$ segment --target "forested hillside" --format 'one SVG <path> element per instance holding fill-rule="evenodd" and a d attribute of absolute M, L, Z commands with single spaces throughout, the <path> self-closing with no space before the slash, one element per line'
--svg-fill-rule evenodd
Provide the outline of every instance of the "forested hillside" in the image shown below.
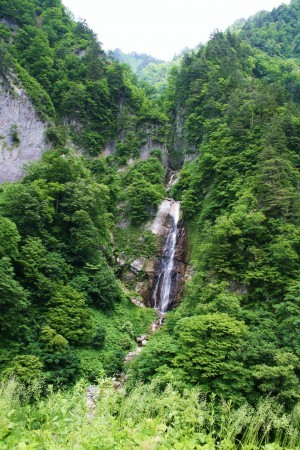
<path fill-rule="evenodd" d="M 256 47 L 259 48 L 272 56 L 280 56 L 284 58 L 299 58 L 300 54 L 300 38 L 299 17 L 300 5 L 298 0 L 291 0 L 290 5 L 283 4 L 279 7 L 270 12 L 263 11 L 254 16 L 243 25 L 240 30 L 240 36 Z"/>
<path fill-rule="evenodd" d="M 178 110 L 183 116 L 184 128 L 182 141 L 187 150 L 192 146 L 199 155 L 193 162 L 187 162 L 181 171 L 179 182 L 175 185 L 173 195 L 182 200 L 183 213 L 188 223 L 191 260 L 195 268 L 195 275 L 187 287 L 183 305 L 170 315 L 166 326 L 134 363 L 133 376 L 148 381 L 154 376 L 169 378 L 173 372 L 175 378 L 189 384 L 196 384 L 207 393 L 215 393 L 240 402 L 246 398 L 251 402 L 270 391 L 291 406 L 299 398 L 300 390 L 298 374 L 299 366 L 298 325 L 299 319 L 298 300 L 299 292 L 299 109 L 296 90 L 290 89 L 291 83 L 295 86 L 298 74 L 297 62 L 271 58 L 231 33 L 217 33 L 208 44 L 197 52 L 185 56 L 179 70 L 172 75 L 171 82 L 175 89 L 169 93 L 169 110 L 174 122 L 175 138 Z"/>
<path fill-rule="evenodd" d="M 0 363 L 3 376 L 17 375 L 24 382 L 41 379 L 58 387 L 69 385 L 81 377 L 94 380 L 103 368 L 107 373 L 114 374 L 120 369 L 125 354 L 134 344 L 134 338 L 146 330 L 154 316 L 152 312 L 136 308 L 123 291 L 117 278 L 118 270 L 116 264 L 119 242 L 110 231 L 117 220 L 142 223 L 151 216 L 163 196 L 164 168 L 161 163 L 162 153 L 158 149 L 148 161 L 136 163 L 126 175 L 117 171 L 131 158 L 138 158 L 142 147 L 149 157 L 152 149 L 164 145 L 167 119 L 152 103 L 137 85 L 134 76 L 128 67 L 108 58 L 102 50 L 94 34 L 84 22 L 76 23 L 60 2 L 18 1 L 11 2 L 1 1 L 1 90 L 17 99 L 21 88 L 25 91 L 45 124 L 49 150 L 40 161 L 27 167 L 22 181 L 1 186 L 0 198 L 1 274 L 0 281 L 1 303 L 1 352 Z M 12 124 L 7 133 L 13 147 L 17 149 L 23 145 L 17 122 Z M 149 239 L 139 244 L 139 252 L 148 247 Z M 103 152 L 109 155 L 106 159 L 100 156 Z M 152 244 L 152 253 L 157 248 Z"/>
<path fill-rule="evenodd" d="M 24 179 L 0 186 L 0 367 L 2 380 L 0 433 L 4 448 L 85 448 L 265 449 L 272 450 L 300 448 L 299 417 L 300 383 L 300 196 L 300 58 L 297 51 L 300 0 L 256 15 L 233 32 L 215 32 L 208 44 L 183 55 L 171 68 L 162 86 L 154 78 L 151 88 L 131 72 L 130 68 L 107 56 L 85 22 L 75 22 L 59 0 L 0 1 L 1 89 L 14 96 L 23 88 L 46 125 L 49 148 L 40 161 L 26 165 Z M 129 299 L 139 298 L 135 288 L 146 281 L 146 269 L 132 265 L 136 260 L 152 261 L 159 255 L 161 240 L 150 233 L 148 224 L 155 216 L 159 203 L 167 196 L 181 201 L 181 221 L 187 228 L 190 273 L 180 306 L 167 313 L 165 323 L 130 364 L 123 366 L 124 356 L 135 346 L 134 339 L 147 331 L 155 316 L 152 309 L 136 307 Z M 87 382 L 98 383 L 99 395 L 92 411 L 86 409 L 84 389 Z M 127 371 L 126 385 L 119 392 L 112 389 L 110 377 Z M 170 169 L 179 171 L 179 181 L 166 193 L 164 188 Z M 16 148 L 19 138 L 17 126 L 8 132 Z"/>
<path fill-rule="evenodd" d="M 130 66 L 134 73 L 138 74 L 139 85 L 144 88 L 148 95 L 156 100 L 158 100 L 160 96 L 167 86 L 168 74 L 171 67 L 179 62 L 178 57 L 169 62 L 165 62 L 157 59 L 146 54 L 139 54 L 135 52 L 129 54 L 123 53 L 120 49 L 116 49 L 112 52 L 112 56 L 118 60 Z"/>
<path fill-rule="evenodd" d="M 120 49 L 116 49 L 111 52 L 113 57 L 114 57 L 121 62 L 127 64 L 132 68 L 133 72 L 139 75 L 142 71 L 144 69 L 150 64 L 162 64 L 164 61 L 158 59 L 146 54 L 140 54 L 135 52 L 127 53 L 122 52 Z"/>

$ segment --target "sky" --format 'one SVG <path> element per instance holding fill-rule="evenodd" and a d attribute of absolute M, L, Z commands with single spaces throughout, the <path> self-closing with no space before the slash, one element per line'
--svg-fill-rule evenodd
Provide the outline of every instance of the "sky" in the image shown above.
<path fill-rule="evenodd" d="M 289 3 L 289 0 L 159 0 L 63 0 L 64 5 L 71 11 L 76 19 L 85 19 L 90 27 L 97 35 L 105 50 L 112 50 L 118 48 L 127 53 L 134 51 L 138 53 L 145 53 L 164 60 L 171 60 L 174 55 L 178 54 L 185 48 L 195 48 L 198 44 L 206 42 L 213 31 L 217 29 L 222 31 L 239 19 L 248 17 L 262 10 L 271 10 L 283 3 Z"/>

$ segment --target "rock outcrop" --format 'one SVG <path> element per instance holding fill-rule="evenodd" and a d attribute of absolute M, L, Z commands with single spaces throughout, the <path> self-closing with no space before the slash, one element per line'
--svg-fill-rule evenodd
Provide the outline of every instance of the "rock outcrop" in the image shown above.
<path fill-rule="evenodd" d="M 24 164 L 34 160 L 40 159 L 43 153 L 47 148 L 45 134 L 47 125 L 40 120 L 27 94 L 21 89 L 15 86 L 8 92 L 3 85 L 0 89 L 0 183 L 7 181 L 15 181 L 21 178 L 24 174 L 23 169 Z"/>

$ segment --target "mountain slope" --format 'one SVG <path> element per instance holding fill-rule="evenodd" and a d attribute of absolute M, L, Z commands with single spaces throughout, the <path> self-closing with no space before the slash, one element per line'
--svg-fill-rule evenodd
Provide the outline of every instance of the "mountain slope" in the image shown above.
<path fill-rule="evenodd" d="M 280 56 L 284 58 L 290 58 L 292 57 L 299 58 L 300 54 L 300 32 L 299 21 L 300 5 L 299 0 L 291 0 L 290 5 L 283 4 L 269 12 L 264 11 L 254 16 L 243 25 L 240 30 L 240 36 L 249 42 L 254 46 L 262 50 L 272 56 Z"/>
<path fill-rule="evenodd" d="M 189 249 L 194 275 L 187 284 L 181 307 L 168 313 L 165 326 L 157 332 L 131 366 L 127 389 L 136 389 L 138 382 L 153 383 L 145 397 L 153 406 L 159 394 L 154 389 L 163 390 L 171 381 L 179 392 L 195 392 L 194 403 L 200 398 L 195 386 L 218 405 L 217 426 L 222 426 L 221 412 L 223 399 L 235 405 L 259 404 L 261 397 L 276 396 L 271 408 L 292 408 L 300 398 L 299 287 L 300 266 L 299 199 L 300 110 L 299 69 L 295 43 L 297 29 L 291 36 L 287 30 L 299 15 L 297 1 L 256 18 L 245 24 L 239 34 L 216 32 L 208 44 L 184 55 L 181 62 L 170 70 L 167 85 L 155 102 L 149 99 L 130 69 L 105 55 L 91 30 L 83 22 L 75 23 L 59 1 L 1 1 L 1 72 L 8 92 L 14 76 L 27 92 L 41 117 L 48 126 L 47 133 L 53 147 L 39 162 L 30 165 L 22 182 L 2 185 L 0 193 L 0 227 L 1 369 L 3 378 L 14 374 L 29 387 L 42 380 L 57 387 L 74 383 L 80 375 L 94 381 L 102 370 L 109 376 L 122 370 L 123 356 L 134 344 L 134 337 L 146 329 L 153 317 L 153 311 L 134 308 L 119 281 L 126 282 L 128 289 L 135 288 L 137 279 L 129 272 L 130 259 L 155 257 L 159 253 L 158 242 L 144 227 L 165 195 L 166 165 L 180 171 L 179 181 L 168 194 L 182 201 L 183 218 L 188 226 Z M 163 432 L 174 423 L 173 405 L 161 408 L 170 411 Z M 259 424 L 257 433 L 263 446 L 268 440 L 263 424 Z M 206 436 L 197 437 L 191 427 L 196 446 L 206 442 Z M 10 137 L 17 143 L 18 135 L 13 127 Z M 277 429 L 274 418 L 271 439 Z M 271 36 L 271 48 L 265 36 Z M 141 271 L 138 282 L 146 275 Z"/>
<path fill-rule="evenodd" d="M 170 194 L 182 202 L 183 214 L 188 224 L 191 258 L 195 271 L 193 279 L 188 283 L 182 305 L 170 315 L 166 325 L 132 366 L 132 378 L 147 381 L 154 378 L 162 384 L 171 378 L 180 383 L 197 385 L 210 396 L 212 392 L 240 403 L 246 399 L 252 403 L 267 392 L 277 396 L 288 406 L 294 404 L 300 396 L 299 369 L 300 348 L 298 339 L 299 311 L 300 240 L 299 229 L 300 212 L 299 195 L 299 127 L 300 121 L 299 98 L 295 81 L 299 68 L 297 61 L 287 61 L 281 57 L 273 58 L 252 46 L 239 35 L 217 32 L 206 46 L 185 56 L 179 69 L 172 73 L 165 103 L 171 117 L 174 161 L 182 161 L 190 150 L 196 158 L 193 162 L 186 162 L 180 173 L 180 179 Z M 264 36 L 264 24 L 255 24 L 253 34 Z M 283 7 L 287 14 L 294 17 L 295 2 L 290 8 Z"/>
<path fill-rule="evenodd" d="M 110 53 L 121 62 L 129 65 L 133 71 L 135 73 L 139 75 L 142 71 L 144 69 L 150 64 L 157 64 L 159 65 L 165 62 L 146 54 L 141 54 L 134 52 L 132 52 L 129 54 L 123 52 L 119 49 L 116 49 Z"/>

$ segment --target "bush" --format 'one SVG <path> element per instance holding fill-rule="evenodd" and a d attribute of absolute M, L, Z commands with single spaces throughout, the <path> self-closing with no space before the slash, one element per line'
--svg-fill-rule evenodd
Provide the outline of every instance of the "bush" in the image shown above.
<path fill-rule="evenodd" d="M 98 326 L 95 330 L 92 340 L 92 346 L 97 349 L 102 349 L 105 343 L 106 331 L 105 327 L 101 326 Z"/>
<path fill-rule="evenodd" d="M 15 69 L 25 89 L 38 113 L 43 120 L 47 120 L 54 121 L 56 117 L 56 113 L 52 102 L 48 94 L 38 82 L 33 78 L 29 74 L 26 70 L 16 63 L 15 65 Z"/>
<path fill-rule="evenodd" d="M 10 126 L 9 133 L 12 141 L 14 145 L 19 145 L 20 141 L 20 139 L 17 126 L 18 125 L 14 124 Z"/>

